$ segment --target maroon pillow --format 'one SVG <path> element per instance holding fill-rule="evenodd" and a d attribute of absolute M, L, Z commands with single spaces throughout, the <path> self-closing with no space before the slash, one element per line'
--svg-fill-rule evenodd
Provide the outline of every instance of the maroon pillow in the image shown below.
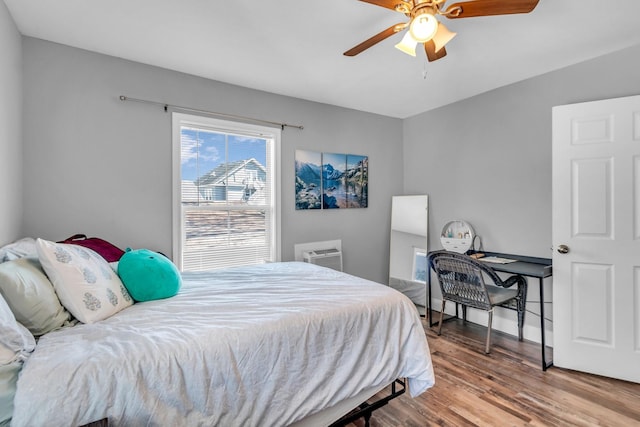
<path fill-rule="evenodd" d="M 91 249 L 103 257 L 108 262 L 114 262 L 119 261 L 125 251 L 104 240 L 96 237 L 87 238 L 87 236 L 83 234 L 77 234 L 57 243 L 73 244 L 82 246 Z"/>

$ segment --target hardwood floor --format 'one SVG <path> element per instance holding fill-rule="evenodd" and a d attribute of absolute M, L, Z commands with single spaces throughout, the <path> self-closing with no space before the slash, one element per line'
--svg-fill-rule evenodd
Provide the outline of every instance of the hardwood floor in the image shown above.
<path fill-rule="evenodd" d="M 544 372 L 540 366 L 540 344 L 529 342 L 520 342 L 514 337 L 493 330 L 491 354 L 484 354 L 484 343 L 486 328 L 459 320 L 446 322 L 440 337 L 423 322 L 431 351 L 436 379 L 436 386 L 414 399 L 406 393 L 374 412 L 370 422 L 370 427 L 456 426 L 640 426 L 640 384 L 631 383 L 554 367 Z M 364 420 L 360 419 L 348 426 L 364 427 Z"/>

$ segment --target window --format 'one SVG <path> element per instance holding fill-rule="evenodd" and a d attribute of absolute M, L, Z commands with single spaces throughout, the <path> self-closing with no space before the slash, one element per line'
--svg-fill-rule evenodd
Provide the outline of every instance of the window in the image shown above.
<path fill-rule="evenodd" d="M 280 129 L 271 128 L 178 113 L 173 113 L 174 232 L 174 259 L 181 271 L 194 271 L 255 264 L 280 260 L 278 195 Z"/>

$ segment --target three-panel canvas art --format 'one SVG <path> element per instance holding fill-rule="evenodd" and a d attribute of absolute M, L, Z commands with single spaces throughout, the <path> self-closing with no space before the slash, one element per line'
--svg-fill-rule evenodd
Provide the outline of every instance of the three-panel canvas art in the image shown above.
<path fill-rule="evenodd" d="M 297 210 L 351 208 L 366 208 L 368 204 L 368 156 L 336 153 L 325 153 L 302 150 L 296 150 L 295 161 L 295 198 Z"/>

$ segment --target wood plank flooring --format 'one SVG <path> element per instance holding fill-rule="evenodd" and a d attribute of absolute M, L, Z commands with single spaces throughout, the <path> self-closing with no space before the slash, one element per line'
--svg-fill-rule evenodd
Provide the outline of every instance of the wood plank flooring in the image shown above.
<path fill-rule="evenodd" d="M 631 383 L 554 367 L 544 372 L 540 366 L 540 346 L 536 343 L 519 341 L 514 337 L 493 330 L 491 354 L 483 353 L 486 328 L 459 320 L 445 322 L 441 337 L 436 336 L 436 326 L 431 331 L 423 321 L 432 356 L 437 385 L 413 400 L 407 392 L 375 412 L 370 420 L 370 427 L 458 426 L 640 426 L 640 384 Z M 361 418 L 348 426 L 361 427 L 366 424 Z"/>

